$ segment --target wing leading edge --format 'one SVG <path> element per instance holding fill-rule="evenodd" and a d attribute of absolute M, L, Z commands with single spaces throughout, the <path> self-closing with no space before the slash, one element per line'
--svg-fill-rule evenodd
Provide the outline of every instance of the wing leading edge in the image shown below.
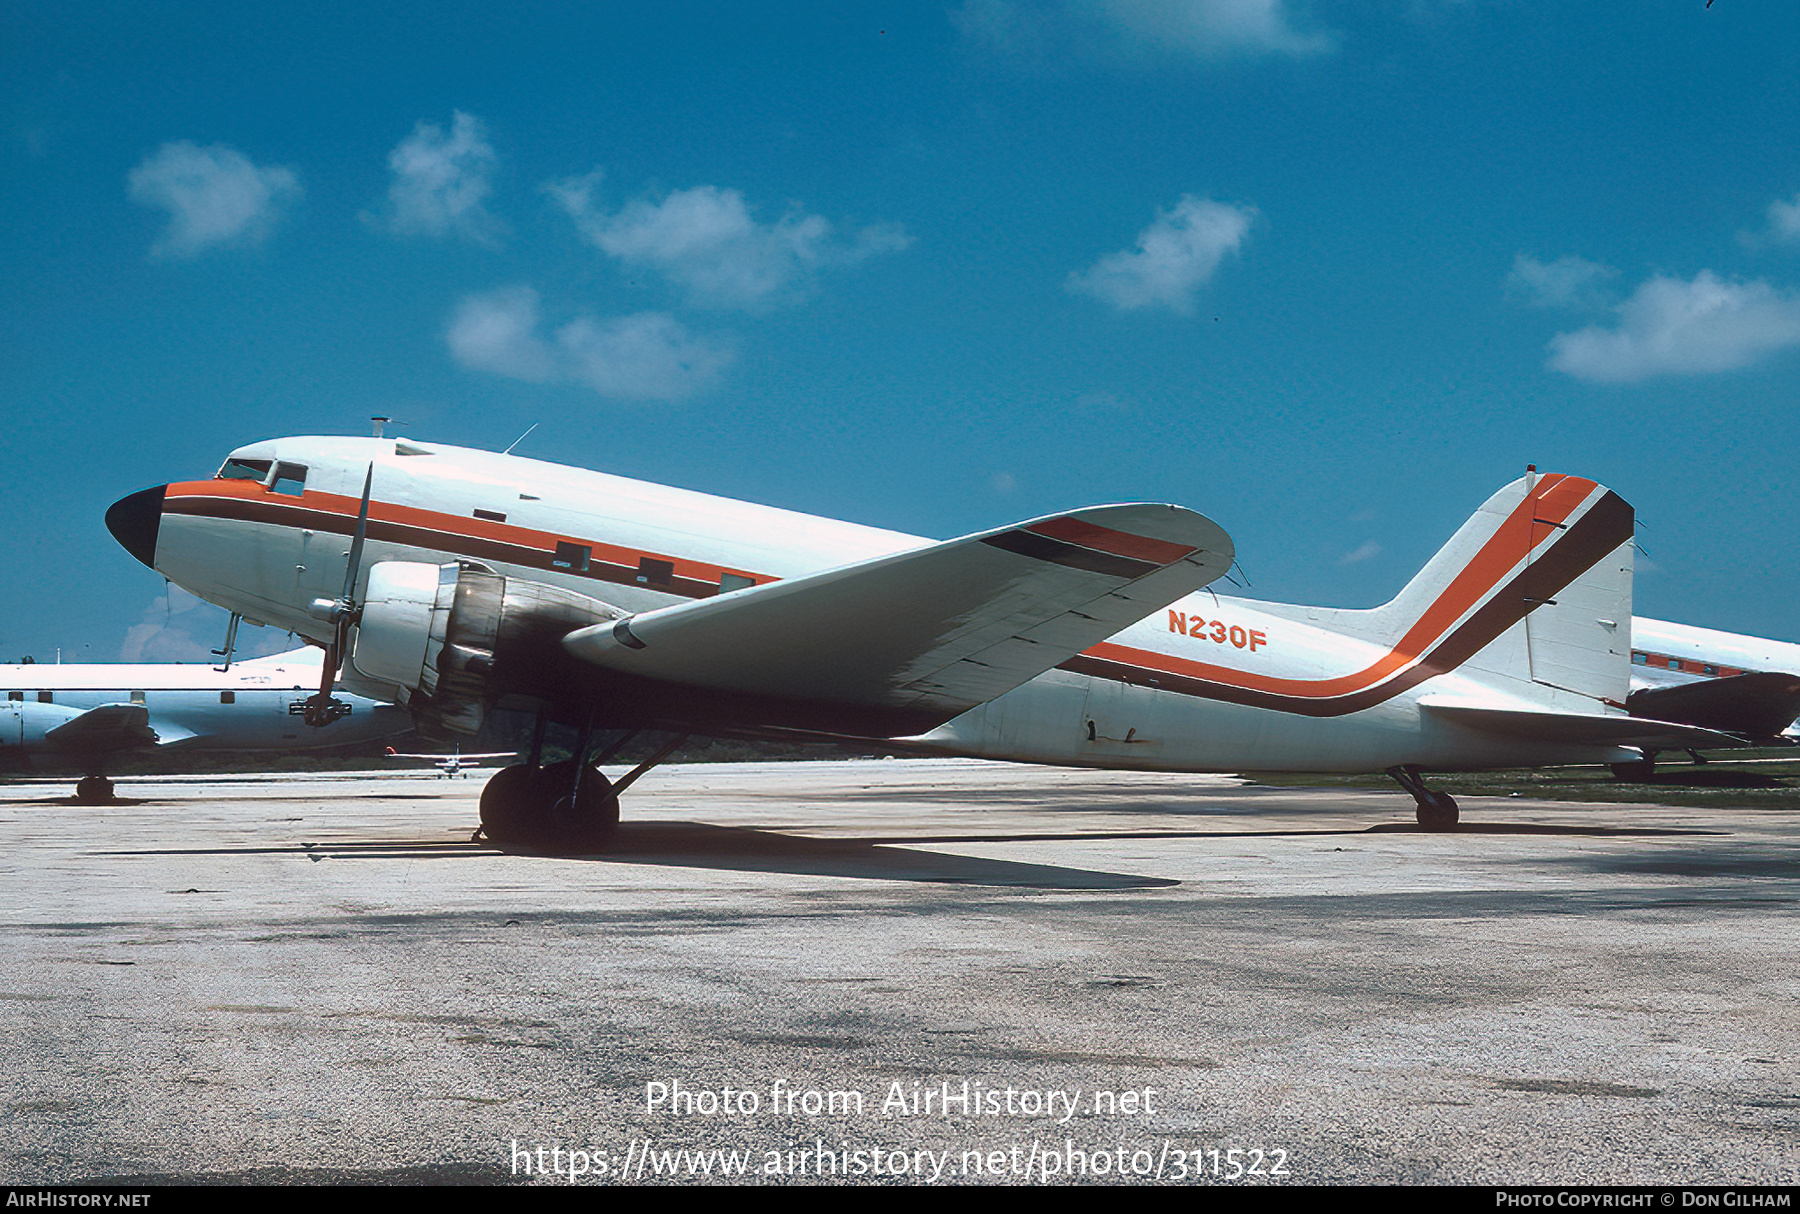
<path fill-rule="evenodd" d="M 1137 504 L 1096 507 L 1030 521 L 876 559 L 657 610 L 572 632 L 562 642 L 572 655 L 602 668 L 694 688 L 850 706 L 909 710 L 948 718 L 1003 694 L 1227 572 L 1235 552 L 1228 534 L 1204 516 L 1172 505 Z"/>

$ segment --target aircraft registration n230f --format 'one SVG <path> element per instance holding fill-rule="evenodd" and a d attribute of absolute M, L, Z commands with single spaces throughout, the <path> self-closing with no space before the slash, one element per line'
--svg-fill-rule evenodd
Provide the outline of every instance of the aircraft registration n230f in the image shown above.
<path fill-rule="evenodd" d="M 129 553 L 185 589 L 254 621 L 296 631 L 327 648 L 322 686 L 308 707 L 315 722 L 335 716 L 334 687 L 406 704 L 428 736 L 470 737 L 494 707 L 537 709 L 538 737 L 526 762 L 495 774 L 481 798 L 484 830 L 495 842 L 578 849 L 603 844 L 618 821 L 618 795 L 648 764 L 611 786 L 590 764 L 595 730 L 877 739 L 923 751 L 1051 764 L 1164 771 L 1387 771 L 1416 799 L 1421 825 L 1453 827 L 1456 802 L 1421 782 L 1422 771 L 1635 760 L 1642 748 L 1717 745 L 1718 733 L 1628 716 L 1633 510 L 1613 492 L 1580 477 L 1531 473 L 1496 492 L 1391 603 L 1368 611 L 1292 606 L 1203 593 L 1233 562 L 1233 542 L 1213 521 L 1176 505 L 1095 506 L 942 542 L 527 459 L 400 439 L 295 436 L 237 449 L 214 477 L 133 493 L 108 509 L 107 526 Z M 544 721 L 579 727 L 581 762 L 539 766 Z"/>

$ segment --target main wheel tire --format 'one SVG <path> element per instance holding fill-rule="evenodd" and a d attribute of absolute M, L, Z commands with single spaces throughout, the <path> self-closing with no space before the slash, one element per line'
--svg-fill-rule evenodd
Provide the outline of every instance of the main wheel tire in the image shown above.
<path fill-rule="evenodd" d="M 480 796 L 480 814 L 483 831 L 489 841 L 504 845 L 536 845 L 546 831 L 546 801 L 539 791 L 543 772 L 523 765 L 513 765 L 495 773 L 488 781 Z"/>
<path fill-rule="evenodd" d="M 1454 829 L 1459 819 L 1457 802 L 1448 794 L 1437 791 L 1427 791 L 1423 800 L 1417 802 L 1416 815 L 1419 827 L 1431 831 L 1446 831 Z"/>

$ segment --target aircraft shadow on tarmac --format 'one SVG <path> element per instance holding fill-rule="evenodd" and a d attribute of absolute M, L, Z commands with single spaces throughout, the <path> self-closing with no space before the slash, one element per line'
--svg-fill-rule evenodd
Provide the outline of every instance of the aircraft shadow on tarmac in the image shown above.
<path fill-rule="evenodd" d="M 302 855 L 313 861 L 352 859 L 442 859 L 516 856 L 588 863 L 646 865 L 932 883 L 1075 890 L 1164 889 L 1181 883 L 1173 879 L 949 853 L 922 848 L 961 844 L 1005 844 L 1057 842 L 1145 842 L 1158 840 L 1352 836 L 1376 833 L 1423 833 L 1413 824 L 1391 823 L 1351 830 L 1065 832 L 815 838 L 772 831 L 689 822 L 625 823 L 607 852 L 565 858 L 463 841 L 347 840 L 266 846 L 109 851 L 95 854 L 118 856 L 287 854 Z M 1620 837 L 1712 834 L 1705 830 L 1579 827 L 1516 823 L 1490 823 L 1458 827 L 1460 834 L 1525 834 Z"/>
<path fill-rule="evenodd" d="M 171 855 L 302 855 L 315 862 L 350 859 L 442 859 L 523 856 L 551 861 L 651 865 L 937 883 L 1081 890 L 1116 890 L 1172 887 L 1179 880 L 916 850 L 889 844 L 921 842 L 917 840 L 816 839 L 767 831 L 692 823 L 622 825 L 611 848 L 603 853 L 562 857 L 469 842 L 381 840 L 346 840 L 282 845 L 106 851 L 95 855 L 144 857 Z"/>

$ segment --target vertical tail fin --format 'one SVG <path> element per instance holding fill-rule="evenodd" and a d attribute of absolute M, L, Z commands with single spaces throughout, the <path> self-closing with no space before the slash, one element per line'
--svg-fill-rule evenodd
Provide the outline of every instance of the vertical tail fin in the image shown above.
<path fill-rule="evenodd" d="M 1504 679 L 1508 690 L 1535 702 L 1581 711 L 1596 711 L 1595 700 L 1622 706 L 1629 689 L 1633 511 L 1620 497 L 1592 481 L 1577 477 L 1533 472 L 1494 493 L 1390 603 L 1365 611 L 1288 607 L 1283 612 L 1388 647 L 1396 675 L 1409 684 L 1461 667 Z"/>

